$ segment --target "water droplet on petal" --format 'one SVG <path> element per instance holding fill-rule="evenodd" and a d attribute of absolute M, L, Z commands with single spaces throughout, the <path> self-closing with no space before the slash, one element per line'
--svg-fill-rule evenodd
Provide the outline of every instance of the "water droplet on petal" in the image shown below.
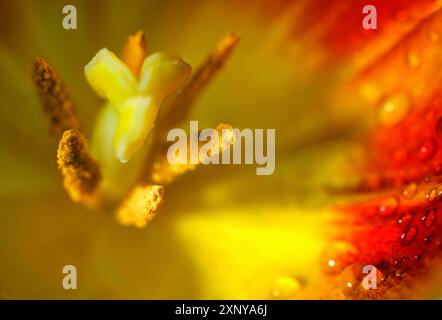
<path fill-rule="evenodd" d="M 273 287 L 271 294 L 273 298 L 278 299 L 287 299 L 292 297 L 299 291 L 300 287 L 300 283 L 296 278 L 288 276 L 279 276 L 274 280 Z"/>
<path fill-rule="evenodd" d="M 330 274 L 339 274 L 347 266 L 352 263 L 357 253 L 357 249 L 352 245 L 344 241 L 334 241 L 326 247 L 321 256 L 321 264 L 324 271 Z"/>
<path fill-rule="evenodd" d="M 350 297 L 354 297 L 358 295 L 361 289 L 361 284 L 365 274 L 362 273 L 363 265 L 361 264 L 352 264 L 343 270 L 340 277 L 338 286 L 340 290 L 345 296 Z"/>
<path fill-rule="evenodd" d="M 429 235 L 425 237 L 424 240 L 425 244 L 430 244 L 432 242 L 433 236 L 434 235 Z"/>
<path fill-rule="evenodd" d="M 436 189 L 433 188 L 429 190 L 428 191 L 425 196 L 425 199 L 428 201 L 433 201 L 435 200 L 437 195 L 436 193 Z"/>
<path fill-rule="evenodd" d="M 397 271 L 396 269 L 394 276 L 396 277 L 394 278 L 401 279 L 405 278 L 406 274 L 406 271 L 403 269 L 398 269 Z"/>
<path fill-rule="evenodd" d="M 419 158 L 422 160 L 428 160 L 436 153 L 438 146 L 437 147 L 437 142 L 433 139 L 429 139 L 422 142 L 419 148 Z"/>
<path fill-rule="evenodd" d="M 416 195 L 417 191 L 417 187 L 416 183 L 410 183 L 403 191 L 403 196 L 408 199 L 410 199 L 414 197 Z"/>
<path fill-rule="evenodd" d="M 438 200 L 439 198 L 439 201 L 442 201 L 442 186 L 440 185 L 439 184 L 436 188 L 436 196 Z"/>
<path fill-rule="evenodd" d="M 386 125 L 392 125 L 397 123 L 404 118 L 404 117 L 408 112 L 410 105 L 410 100 L 407 95 L 402 93 L 398 93 L 391 96 L 384 100 L 380 107 L 379 116 L 381 122 Z"/>
<path fill-rule="evenodd" d="M 413 221 L 414 217 L 414 215 L 409 213 L 404 213 L 398 218 L 397 223 L 398 225 L 403 226 L 409 226 L 412 221 Z"/>
<path fill-rule="evenodd" d="M 344 269 L 340 276 L 338 286 L 341 292 L 346 296 L 351 298 L 360 297 L 364 295 L 371 294 L 375 294 L 377 290 L 371 290 L 373 289 L 378 288 L 384 278 L 385 278 L 382 272 L 377 268 L 372 269 L 373 267 L 369 269 L 364 270 L 364 266 L 369 266 L 358 263 L 357 264 L 353 264 Z"/>
<path fill-rule="evenodd" d="M 388 217 L 394 214 L 397 210 L 399 206 L 399 200 L 397 197 L 393 196 L 389 196 L 382 200 L 382 201 L 378 209 L 379 215 L 382 217 Z"/>
<path fill-rule="evenodd" d="M 401 234 L 400 238 L 400 242 L 402 246 L 407 246 L 409 245 L 415 240 L 418 233 L 418 229 L 414 226 L 412 226 L 408 228 Z"/>
<path fill-rule="evenodd" d="M 422 225 L 427 228 L 432 226 L 435 224 L 437 216 L 437 210 L 435 209 L 429 209 L 422 218 Z"/>

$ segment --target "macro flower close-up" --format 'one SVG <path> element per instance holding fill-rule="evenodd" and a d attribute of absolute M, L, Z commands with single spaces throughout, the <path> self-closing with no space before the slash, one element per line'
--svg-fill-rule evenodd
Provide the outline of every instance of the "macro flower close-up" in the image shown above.
<path fill-rule="evenodd" d="M 216 299 L 277 300 L 308 299 L 440 299 L 442 295 L 441 251 L 442 245 L 442 2 L 438 0 L 372 0 L 331 1 L 311 0 L 240 1 L 222 0 L 122 1 L 0 0 L 0 94 L 1 102 L 0 151 L 0 299 Z M 66 287 L 67 270 L 76 272 Z"/>

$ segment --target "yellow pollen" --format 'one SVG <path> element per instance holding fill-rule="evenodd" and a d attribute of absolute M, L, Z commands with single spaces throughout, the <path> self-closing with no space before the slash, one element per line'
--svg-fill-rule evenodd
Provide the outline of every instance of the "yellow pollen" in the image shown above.
<path fill-rule="evenodd" d="M 161 208 L 164 201 L 164 187 L 160 185 L 145 185 L 135 187 L 117 210 L 117 220 L 124 225 L 131 225 L 140 228 L 144 227 L 147 223 L 153 219 Z"/>
<path fill-rule="evenodd" d="M 167 157 L 167 148 L 162 148 L 158 152 L 153 164 L 151 175 L 151 179 L 156 183 L 163 184 L 169 184 L 173 182 L 177 177 L 182 175 L 187 172 L 195 170 L 197 165 L 193 164 L 189 160 L 187 164 L 172 164 L 168 162 Z M 220 137 L 222 137 L 219 141 L 219 147 L 217 153 L 213 154 L 208 154 L 207 157 L 211 157 L 221 153 L 227 148 L 234 144 L 235 140 L 235 134 L 234 130 L 232 126 L 228 124 L 220 123 L 216 128 Z M 196 159 L 198 162 L 203 159 Z M 190 149 L 190 145 L 188 143 L 188 149 Z"/>
<path fill-rule="evenodd" d="M 50 120 L 50 134 L 60 138 L 65 130 L 74 129 L 79 128 L 75 107 L 69 96 L 68 92 L 60 77 L 50 65 L 46 61 L 41 58 L 35 58 L 33 65 L 32 76 L 44 108 L 44 111 L 48 116 Z"/>
<path fill-rule="evenodd" d="M 79 131 L 75 129 L 71 129 L 64 132 L 58 148 L 57 157 L 57 161 L 58 167 L 63 179 L 63 185 L 72 200 L 77 203 L 83 203 L 89 205 L 95 204 L 97 199 L 97 192 L 101 176 L 98 164 L 89 154 L 87 148 L 87 143 Z"/>

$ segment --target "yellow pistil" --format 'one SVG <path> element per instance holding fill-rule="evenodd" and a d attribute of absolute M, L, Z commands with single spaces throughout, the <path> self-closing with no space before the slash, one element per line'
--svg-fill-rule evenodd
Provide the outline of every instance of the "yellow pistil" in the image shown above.
<path fill-rule="evenodd" d="M 140 228 L 144 227 L 147 223 L 153 219 L 162 206 L 164 201 L 164 187 L 159 185 L 146 185 L 142 186 L 138 186 L 133 189 L 129 195 L 123 202 L 117 211 L 116 217 L 119 222 L 124 225 L 131 225 Z"/>
<path fill-rule="evenodd" d="M 130 36 L 123 51 L 122 55 L 122 59 L 137 78 L 141 69 L 142 64 L 145 58 L 147 53 L 145 37 L 144 32 L 138 31 L 135 35 Z"/>
<path fill-rule="evenodd" d="M 113 53 L 106 49 L 101 49 L 85 68 L 85 74 L 89 83 L 98 95 L 108 100 L 117 111 L 118 120 L 115 131 L 113 144 L 115 155 L 121 162 L 126 163 L 132 156 L 144 143 L 153 128 L 158 111 L 164 98 L 177 89 L 190 77 L 191 67 L 180 58 L 175 56 L 159 53 L 154 54 L 145 59 L 142 66 L 138 82 L 134 75 L 127 65 L 117 58 Z"/>
<path fill-rule="evenodd" d="M 36 58 L 33 63 L 32 74 L 33 80 L 38 90 L 44 109 L 50 120 L 50 133 L 57 137 L 61 137 L 61 136 L 65 130 L 74 129 L 79 128 L 75 107 L 69 96 L 68 92 L 60 77 L 50 65 L 46 61 L 41 58 Z"/>
<path fill-rule="evenodd" d="M 88 154 L 87 143 L 79 131 L 75 129 L 71 129 L 64 132 L 58 148 L 57 157 L 57 164 L 63 179 L 63 184 L 71 199 L 77 203 L 83 203 L 89 205 L 95 204 L 97 197 L 97 193 L 101 176 L 98 163 Z"/>

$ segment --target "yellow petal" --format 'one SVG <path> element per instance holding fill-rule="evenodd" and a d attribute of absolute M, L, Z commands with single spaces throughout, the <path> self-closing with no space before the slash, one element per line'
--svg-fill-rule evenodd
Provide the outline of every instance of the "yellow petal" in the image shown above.
<path fill-rule="evenodd" d="M 135 95 L 137 91 L 137 82 L 134 75 L 130 70 L 115 54 L 104 48 L 99 51 L 96 55 L 86 66 L 84 70 L 86 78 L 89 83 L 99 96 L 107 99 L 114 104 L 119 104 L 131 96 Z"/>

